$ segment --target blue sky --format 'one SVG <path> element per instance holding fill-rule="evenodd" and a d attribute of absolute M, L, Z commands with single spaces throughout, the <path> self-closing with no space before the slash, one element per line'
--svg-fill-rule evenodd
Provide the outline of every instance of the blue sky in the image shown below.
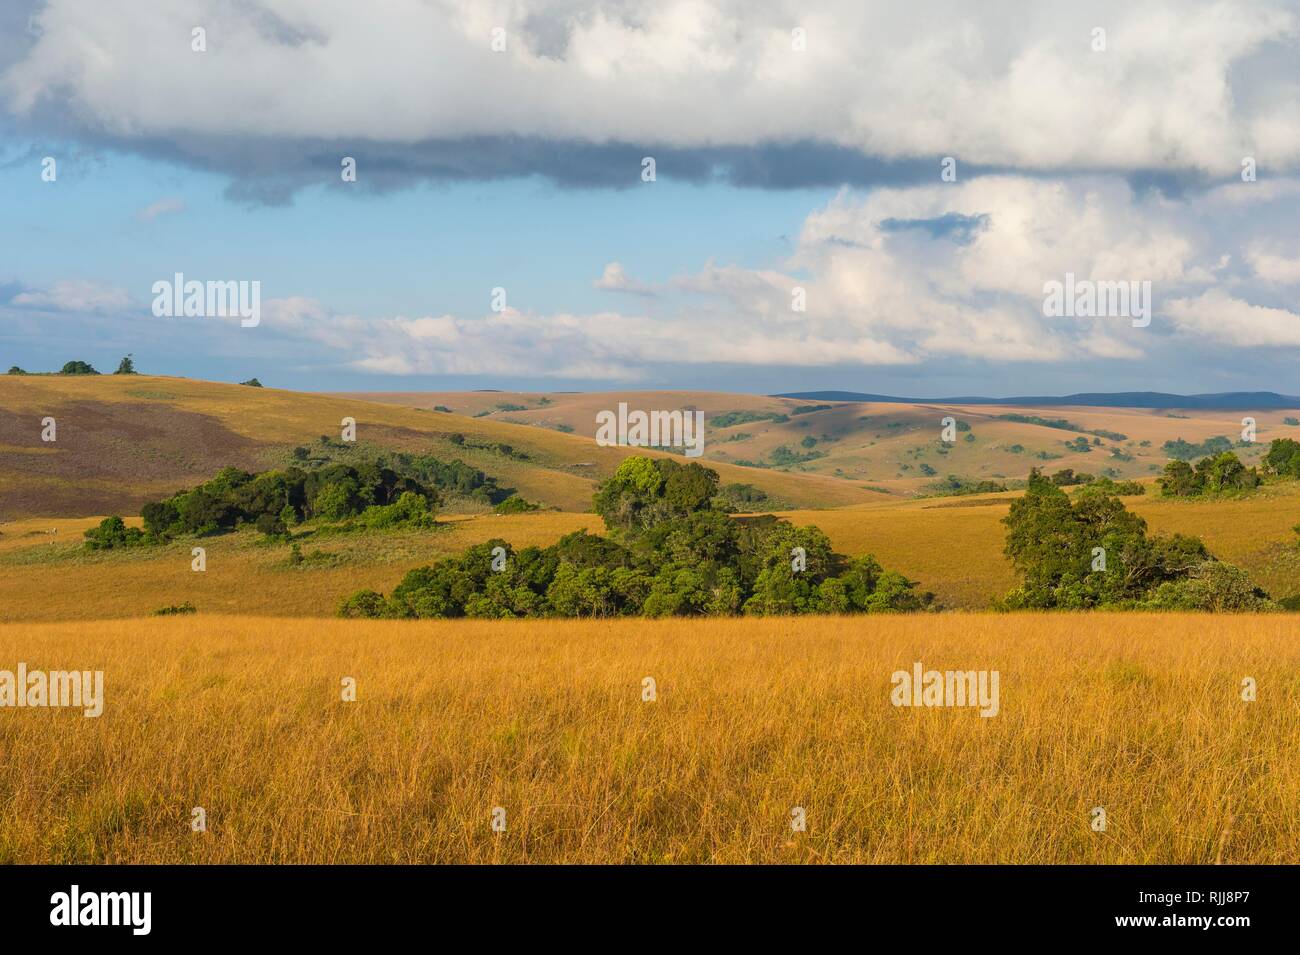
<path fill-rule="evenodd" d="M 657 5 L 571 1 L 494 6 L 443 2 L 384 5 L 358 20 L 353 6 L 334 0 L 227 4 L 206 0 L 108 10 L 60 0 L 21 0 L 0 14 L 0 287 L 0 362 L 42 371 L 79 357 L 104 368 L 129 350 L 144 371 L 321 390 L 690 388 L 766 392 L 836 388 L 922 396 L 1120 390 L 1300 392 L 1293 368 L 1300 349 L 1300 16 L 1295 3 L 1243 3 L 1229 16 L 1214 4 L 1100 4 L 1083 16 L 1070 4 L 1043 3 L 1030 17 L 1008 4 L 916 3 L 909 17 L 892 4 L 828 4 L 811 14 L 794 4 L 695 0 Z M 151 286 L 179 271 L 189 279 L 261 282 L 262 322 L 254 329 L 221 318 L 154 317 Z M 1066 322 L 1043 315 L 1043 285 L 1070 273 L 1094 282 L 1151 283 L 1154 316 L 1148 328 L 1106 313 Z M 342 156 L 358 159 L 356 183 L 338 175 Z M 656 157 L 655 181 L 642 181 L 641 157 Z M 493 288 L 506 289 L 506 310 L 490 309 Z M 42 180 L 44 157 L 56 159 L 57 179 Z M 489 48 L 495 29 L 510 39 L 504 51 Z M 956 157 L 956 180 L 943 175 L 945 155 Z"/>

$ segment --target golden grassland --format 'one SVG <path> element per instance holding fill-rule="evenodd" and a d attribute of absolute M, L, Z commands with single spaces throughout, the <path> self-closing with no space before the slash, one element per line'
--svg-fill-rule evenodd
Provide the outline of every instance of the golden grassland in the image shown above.
<path fill-rule="evenodd" d="M 595 514 L 537 513 L 444 517 L 436 531 L 345 533 L 302 542 L 303 565 L 291 564 L 289 545 L 268 546 L 251 530 L 201 539 L 183 539 L 164 546 L 88 553 L 81 542 L 84 530 L 98 523 L 97 519 L 36 519 L 4 525 L 0 545 L 0 621 L 90 619 L 147 615 L 160 608 L 190 602 L 202 612 L 305 616 L 332 616 L 340 598 L 363 588 L 389 593 L 408 570 L 463 551 L 467 546 L 500 537 L 517 547 L 550 545 L 569 532 L 584 529 L 604 533 L 603 522 Z M 191 549 L 197 545 L 206 549 L 206 570 L 193 571 Z M 128 525 L 140 526 L 140 518 L 130 518 Z"/>
<path fill-rule="evenodd" d="M 931 499 L 815 511 L 787 511 L 781 515 L 797 524 L 813 524 L 825 531 L 838 551 L 849 554 L 873 553 L 885 566 L 899 570 L 938 595 L 944 605 L 971 609 L 987 607 L 991 599 L 1010 590 L 1016 583 L 1015 572 L 1002 553 L 1007 528 L 1001 522 L 1019 491 L 996 495 Z M 1154 485 L 1148 485 L 1146 496 L 1123 498 L 1125 506 L 1147 520 L 1149 532 L 1198 535 L 1216 558 L 1242 567 L 1276 599 L 1300 595 L 1300 551 L 1293 527 L 1300 522 L 1300 483 L 1269 485 L 1246 497 L 1205 500 L 1161 499 Z"/>
<path fill-rule="evenodd" d="M 530 500 L 569 511 L 588 508 L 594 487 L 630 454 L 668 455 L 636 448 L 599 447 L 590 439 L 549 429 L 354 398 L 158 376 L 0 376 L 0 403 L 11 431 L 16 428 L 25 443 L 0 441 L 0 511 L 8 515 L 86 514 L 66 508 L 76 492 L 106 478 L 82 471 L 108 455 L 118 462 L 163 470 L 185 456 L 196 440 L 194 429 L 204 424 L 271 457 L 296 445 L 310 445 L 323 434 L 338 439 L 343 417 L 356 419 L 358 442 L 464 460 Z M 750 482 L 790 506 L 836 506 L 884 498 L 883 494 L 834 477 L 718 465 L 723 482 Z M 118 472 L 117 482 L 154 494 L 168 493 L 207 480 L 215 466 L 195 476 L 176 466 L 174 479 Z M 15 511 L 14 492 L 39 486 L 40 480 L 59 486 L 60 511 L 31 506 Z M 463 434 L 471 444 L 506 444 L 529 456 L 526 460 L 451 442 L 451 434 Z M 11 450 L 50 458 L 39 474 L 8 459 Z M 48 415 L 59 421 L 59 441 L 47 446 L 38 441 L 41 417 Z M 129 441 L 108 442 L 106 435 L 134 425 L 131 408 L 142 423 Z M 147 415 L 143 412 L 160 408 L 181 414 Z M 143 441 L 152 446 L 148 457 L 139 452 Z M 202 440 L 212 444 L 219 436 L 210 433 Z"/>
<path fill-rule="evenodd" d="M 32 519 L 0 525 L 0 622 L 49 621 L 139 616 L 189 601 L 202 613 L 244 613 L 291 616 L 330 616 L 342 597 L 364 588 L 389 593 L 407 571 L 498 536 L 516 547 L 545 546 L 576 530 L 604 533 L 604 524 L 595 514 L 545 511 L 511 515 L 449 515 L 433 531 L 365 532 L 304 539 L 300 546 L 306 562 L 292 565 L 287 544 L 266 545 L 253 530 L 197 540 L 188 538 L 165 546 L 96 553 L 84 551 L 81 535 L 99 519 Z M 783 518 L 824 529 L 837 551 L 853 556 L 871 552 L 885 567 L 899 570 L 936 595 L 944 608 L 980 610 L 1015 586 L 1016 575 L 1002 552 L 1006 529 L 1000 522 L 1016 493 L 987 496 L 899 501 L 835 509 L 781 512 Z M 1292 527 L 1300 522 L 1300 483 L 1270 485 L 1247 497 L 1195 502 L 1131 496 L 1124 503 L 1147 520 L 1151 531 L 1200 535 L 1215 556 L 1242 567 L 1277 599 L 1300 596 L 1300 553 Z M 207 571 L 191 571 L 191 546 L 207 548 Z"/>
<path fill-rule="evenodd" d="M 445 407 L 458 414 L 486 416 L 475 420 L 524 423 L 546 428 L 569 427 L 578 436 L 595 437 L 596 413 L 625 401 L 631 409 L 696 407 L 710 419 L 725 412 L 746 411 L 788 415 L 787 421 L 754 421 L 709 430 L 704 455 L 709 464 L 765 460 L 781 445 L 802 453 L 804 438 L 814 438 L 817 457 L 798 466 L 799 474 L 835 476 L 900 493 L 913 493 L 936 478 L 924 476 L 923 464 L 935 469 L 937 477 L 953 474 L 979 479 L 1022 478 L 1034 464 L 1054 471 L 1067 467 L 1096 474 L 1109 467 L 1125 478 L 1148 477 L 1165 465 L 1164 441 L 1181 438 L 1194 443 L 1216 435 L 1237 438 L 1245 412 L 1220 409 L 1191 409 L 1175 412 L 1163 409 L 1062 406 L 1033 407 L 911 402 L 833 402 L 702 391 L 636 391 L 611 393 L 426 392 L 368 393 L 361 397 L 414 408 Z M 1253 464 L 1274 437 L 1300 438 L 1300 427 L 1284 423 L 1296 411 L 1272 409 L 1249 413 L 1257 421 L 1259 441 L 1254 448 L 1237 448 L 1237 453 Z M 1008 413 L 1051 420 L 1065 419 L 1084 429 L 1126 435 L 1122 442 L 1107 438 L 1087 452 L 1072 451 L 1064 445 L 1079 434 L 1028 422 L 1001 420 Z M 942 418 L 952 416 L 972 428 L 954 444 L 943 448 L 938 441 Z M 818 411 L 791 415 L 799 407 Z M 1035 457 L 1040 451 L 1052 456 L 1048 461 Z"/>
<path fill-rule="evenodd" d="M 933 616 L 617 622 L 361 622 L 220 617 L 0 626 L 0 668 L 103 669 L 106 705 L 97 720 L 66 710 L 0 709 L 0 862 L 220 863 L 433 862 L 1297 863 L 1300 854 L 1300 623 L 1288 616 L 954 615 Z M 934 669 L 998 669 L 1000 715 L 982 719 L 974 709 L 900 709 L 890 705 L 890 675 L 915 661 Z M 208 832 L 191 832 L 191 809 L 206 809 Z M 1090 812 L 1099 805 L 1107 812 L 1105 832 L 1090 829 Z M 357 702 L 340 699 L 344 677 L 356 679 Z M 792 808 L 806 810 L 807 831 L 791 831 Z M 1241 700 L 1244 677 L 1257 681 L 1258 700 Z M 506 832 L 490 828 L 495 806 L 506 811 Z M 657 700 L 643 701 L 644 678 L 656 680 Z"/>

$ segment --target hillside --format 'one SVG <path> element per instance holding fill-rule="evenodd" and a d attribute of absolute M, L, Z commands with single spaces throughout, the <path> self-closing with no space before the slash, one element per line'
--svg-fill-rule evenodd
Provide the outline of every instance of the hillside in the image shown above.
<path fill-rule="evenodd" d="M 599 448 L 589 438 L 488 418 L 477 418 L 369 401 L 365 397 L 319 395 L 169 377 L 167 376 L 0 376 L 0 521 L 29 516 L 83 516 L 111 513 L 134 514 L 147 501 L 208 479 L 224 465 L 258 470 L 286 463 L 294 446 L 314 444 L 323 434 L 337 441 L 344 416 L 357 420 L 357 442 L 465 461 L 534 502 L 569 511 L 587 511 L 595 484 L 609 474 L 632 449 Z M 783 506 L 822 507 L 865 502 L 885 496 L 849 481 L 721 466 L 722 481 L 754 483 Z M 48 444 L 40 439 L 44 417 L 56 419 L 57 440 Z"/>
<path fill-rule="evenodd" d="M 1050 472 L 1065 469 L 1122 479 L 1154 478 L 1169 458 L 1163 443 L 1181 440 L 1194 445 L 1217 436 L 1239 443 L 1245 412 L 1228 410 L 940 404 L 933 403 L 835 402 L 708 392 L 534 393 L 488 392 L 437 392 L 433 393 L 366 393 L 363 398 L 417 408 L 443 407 L 479 422 L 509 422 L 594 438 L 597 413 L 626 401 L 630 408 L 659 409 L 693 408 L 704 411 L 707 424 L 704 457 L 711 465 L 751 463 L 742 480 L 760 484 L 761 475 L 777 472 L 828 477 L 897 495 L 933 493 L 931 485 L 951 474 L 964 479 L 1002 481 L 1024 478 L 1034 466 Z M 1285 419 L 1300 420 L 1300 412 L 1273 409 L 1250 412 L 1257 422 L 1257 444 L 1236 449 L 1241 458 L 1253 464 L 1274 437 L 1300 438 L 1300 425 L 1288 425 Z M 942 419 L 951 416 L 959 423 L 955 444 L 941 442 Z"/>
<path fill-rule="evenodd" d="M 287 545 L 268 546 L 252 529 L 203 539 L 209 563 L 204 574 L 190 572 L 190 539 L 155 548 L 88 553 L 82 545 L 82 532 L 97 522 L 91 518 L 33 519 L 0 525 L 0 622 L 68 620 L 140 616 L 189 600 L 202 613 L 245 613 L 272 616 L 331 616 L 339 598 L 363 588 L 389 592 L 408 570 L 499 536 L 517 547 L 550 544 L 576 529 L 603 533 L 603 523 L 596 515 L 550 511 L 511 515 L 444 516 L 435 530 L 356 534 L 303 542 L 303 563 L 292 562 Z M 851 555 L 870 553 L 936 594 L 944 608 L 981 610 L 1014 585 L 1014 574 L 1002 551 L 1006 531 L 1001 522 L 1015 493 L 942 499 L 894 500 L 833 509 L 780 512 L 797 525 L 813 524 L 825 531 L 838 551 Z M 1128 498 L 1125 505 L 1146 519 L 1153 532 L 1198 534 L 1217 557 L 1239 565 L 1274 596 L 1294 603 L 1300 596 L 1300 556 L 1291 527 L 1300 521 L 1300 481 L 1266 487 L 1251 497 L 1210 501 Z"/>

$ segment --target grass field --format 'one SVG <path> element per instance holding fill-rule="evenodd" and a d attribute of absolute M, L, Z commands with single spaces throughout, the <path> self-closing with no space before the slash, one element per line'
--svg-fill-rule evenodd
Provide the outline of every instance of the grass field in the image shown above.
<path fill-rule="evenodd" d="M 103 669 L 106 705 L 98 719 L 65 710 L 4 710 L 0 728 L 0 862 L 749 862 L 1300 863 L 1300 630 L 1294 617 L 1056 615 L 595 622 L 332 622 L 226 617 L 0 626 L 0 667 Z M 937 669 L 997 669 L 1001 675 L 1000 714 L 984 719 L 971 709 L 897 709 L 889 702 L 890 674 L 915 662 Z M 1243 703 L 1239 687 L 1247 675 L 1258 682 L 1258 700 Z M 191 808 L 204 807 L 209 831 L 191 832 Z M 1105 832 L 1090 829 L 1090 812 L 1099 805 L 1107 812 Z M 357 702 L 341 701 L 342 678 L 356 679 Z M 791 831 L 794 807 L 806 811 L 807 831 Z M 490 828 L 494 807 L 505 809 L 506 831 Z M 657 681 L 657 700 L 641 699 L 646 676 Z"/>
<path fill-rule="evenodd" d="M 517 393 L 495 392 L 371 393 L 357 396 L 426 410 L 441 407 L 480 421 L 527 424 L 544 429 L 564 428 L 579 436 L 594 438 L 597 412 L 626 402 L 630 408 L 698 408 L 710 423 L 727 414 L 742 416 L 734 424 L 710 425 L 703 458 L 711 465 L 741 461 L 773 463 L 775 451 L 783 446 L 807 459 L 789 466 L 794 474 L 830 476 L 907 495 L 948 474 L 991 480 L 1023 478 L 1033 465 L 1053 471 L 1063 468 L 1121 478 L 1150 478 L 1165 464 L 1164 442 L 1180 438 L 1194 443 L 1219 435 L 1236 441 L 1246 412 L 1204 409 L 1181 410 L 1063 406 L 1034 407 L 944 403 L 824 402 L 700 391 L 610 393 Z M 1254 448 L 1238 448 L 1236 452 L 1253 464 L 1274 437 L 1300 438 L 1300 426 L 1285 424 L 1294 411 L 1274 409 L 1249 413 L 1257 421 L 1259 442 Z M 1081 452 L 1065 447 L 1081 433 L 1034 422 L 1066 422 L 1100 441 Z M 967 428 L 950 447 L 939 442 L 941 421 L 950 416 Z"/>
<path fill-rule="evenodd" d="M 374 532 L 305 539 L 300 547 L 307 561 L 291 565 L 287 544 L 268 545 L 252 530 L 158 547 L 91 553 L 82 547 L 82 533 L 98 521 L 91 518 L 32 519 L 0 525 L 0 623 L 142 616 L 160 608 L 189 601 L 202 613 L 245 613 L 286 616 L 330 616 L 341 597 L 363 588 L 389 593 L 407 570 L 462 551 L 465 547 L 500 536 L 517 547 L 548 545 L 574 530 L 604 533 L 603 522 L 595 514 L 548 511 L 511 515 L 445 515 L 435 531 Z M 1014 494 L 979 497 L 894 501 L 843 508 L 786 512 L 780 515 L 800 525 L 813 524 L 826 532 L 837 550 L 850 555 L 869 553 L 933 591 L 947 609 L 983 610 L 1015 585 L 1015 573 L 1002 553 L 1006 527 L 1000 523 Z M 1199 535 L 1218 558 L 1241 566 L 1276 599 L 1300 596 L 1300 556 L 1291 527 L 1300 521 L 1300 483 L 1273 485 L 1242 499 L 1185 502 L 1148 496 L 1124 499 L 1156 531 Z M 198 543 L 207 549 L 207 571 L 192 572 L 190 548 Z"/>
<path fill-rule="evenodd" d="M 355 419 L 358 443 L 464 461 L 535 502 L 569 511 L 588 509 L 596 483 L 609 475 L 625 457 L 645 449 L 597 446 L 591 439 L 544 428 L 370 401 L 356 396 L 327 396 L 161 376 L 0 376 L 0 506 L 0 518 L 138 513 L 141 504 L 206 480 L 227 464 L 255 470 L 284 465 L 291 447 L 314 444 L 323 435 L 338 440 L 343 417 Z M 884 498 L 884 494 L 835 477 L 717 465 L 722 482 L 750 482 L 790 507 L 836 506 Z M 57 422 L 57 441 L 41 441 L 41 421 L 49 416 Z M 500 454 L 499 445 L 508 445 L 516 454 Z"/>
<path fill-rule="evenodd" d="M 947 613 L 896 617 L 369 622 L 332 619 L 339 598 L 364 587 L 389 593 L 408 570 L 498 536 L 518 547 L 549 544 L 574 530 L 604 531 L 589 507 L 593 488 L 632 448 L 601 448 L 555 424 L 586 419 L 607 396 L 445 396 L 452 411 L 165 378 L 5 378 L 0 390 L 0 668 L 104 670 L 107 702 L 98 719 L 65 710 L 0 708 L 0 862 L 1112 862 L 1125 863 L 1300 862 L 1300 615 L 975 614 L 1014 585 L 1000 521 L 1015 494 L 904 499 L 925 456 L 912 448 L 935 408 L 843 406 L 757 423 L 746 441 L 760 448 L 794 441 L 807 424 L 833 452 L 791 473 L 708 462 L 723 479 L 757 484 L 794 524 L 820 526 L 842 554 L 871 554 L 936 593 Z M 464 459 L 551 509 L 512 515 L 443 511 L 434 530 L 338 532 L 299 528 L 301 556 L 248 530 L 156 546 L 87 552 L 81 535 L 107 512 L 139 525 L 138 502 L 200 482 L 225 463 L 257 468 L 283 463 L 288 449 L 334 431 L 350 415 L 366 443 Z M 1300 482 L 1204 502 L 1125 498 L 1154 531 L 1192 533 L 1279 598 L 1300 596 Z M 917 662 L 936 670 L 998 670 L 1001 712 L 893 707 L 890 675 Z M 1011 442 L 1060 442 L 1060 429 L 994 419 L 970 408 L 976 440 L 950 450 L 975 475 L 1025 463 Z M 1171 426 L 1191 439 L 1219 433 L 1224 422 L 1125 411 L 1061 412 L 1087 426 L 1122 431 L 1141 469 Z M 789 400 L 702 394 L 689 396 L 712 410 L 793 411 Z M 59 442 L 46 447 L 31 424 L 47 413 L 59 418 Z M 847 476 L 895 467 L 888 494 Z M 156 609 L 190 602 L 194 616 L 148 617 Z M 192 808 L 206 809 L 208 831 L 190 831 Z M 207 570 L 191 570 L 193 546 L 206 548 Z M 340 699 L 344 677 L 357 680 L 357 701 Z M 1241 700 L 1243 678 L 1257 681 L 1258 700 Z M 1096 806 L 1106 809 L 1106 831 L 1089 827 Z M 807 816 L 806 832 L 790 828 L 796 806 Z M 656 680 L 657 700 L 641 699 L 645 678 Z M 491 828 L 495 808 L 505 810 L 506 831 Z M 518 402 L 532 411 L 490 410 Z"/>

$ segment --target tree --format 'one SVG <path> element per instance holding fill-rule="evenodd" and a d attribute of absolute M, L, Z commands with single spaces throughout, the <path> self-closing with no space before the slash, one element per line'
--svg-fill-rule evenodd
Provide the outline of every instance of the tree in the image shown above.
<path fill-rule="evenodd" d="M 1263 460 L 1263 466 L 1268 473 L 1281 477 L 1293 479 L 1300 479 L 1300 442 L 1287 438 L 1273 440 L 1268 451 Z"/>
<path fill-rule="evenodd" d="M 641 456 L 631 456 L 621 463 L 612 477 L 599 486 L 593 500 L 593 509 L 604 519 L 608 529 L 635 533 L 663 521 L 709 508 L 717 492 L 718 473 L 695 463 L 684 465 L 670 459 L 653 459 Z"/>
<path fill-rule="evenodd" d="M 9 368 L 7 374 L 10 375 L 27 375 L 28 372 L 16 365 Z"/>
<path fill-rule="evenodd" d="M 1196 565 L 1183 580 L 1163 583 L 1144 606 L 1152 609 L 1184 611 L 1227 612 L 1256 612 L 1274 610 L 1278 607 L 1263 590 L 1253 584 L 1246 573 L 1239 568 L 1214 561 L 1207 561 Z"/>
<path fill-rule="evenodd" d="M 311 504 L 313 513 L 317 516 L 329 519 L 342 519 L 352 515 L 358 510 L 358 496 L 359 488 L 357 482 L 350 477 L 334 482 L 324 484 L 313 498 Z"/>
<path fill-rule="evenodd" d="M 95 375 L 99 374 L 89 363 L 78 360 L 73 360 L 64 364 L 61 369 L 60 374 L 67 375 Z"/>
<path fill-rule="evenodd" d="M 255 377 L 239 383 L 240 385 L 260 388 L 263 387 L 259 380 Z"/>
<path fill-rule="evenodd" d="M 341 600 L 338 609 L 338 616 L 348 618 L 378 618 L 384 615 L 386 608 L 386 603 L 382 595 L 372 590 L 361 590 Z"/>
<path fill-rule="evenodd" d="M 1195 472 L 1190 464 L 1182 460 L 1170 460 L 1165 466 L 1162 477 L 1156 480 L 1160 487 L 1162 496 L 1170 497 L 1195 495 L 1197 491 Z"/>
<path fill-rule="evenodd" d="M 114 374 L 123 375 L 133 375 L 137 373 L 133 362 L 132 355 L 129 353 L 122 358 L 117 369 Z"/>
<path fill-rule="evenodd" d="M 120 516 L 113 516 L 103 519 L 98 526 L 85 531 L 86 547 L 91 550 L 112 549 L 139 545 L 144 543 L 144 533 L 138 528 L 127 527 Z"/>
<path fill-rule="evenodd" d="M 1216 562 L 1199 539 L 1184 535 L 1147 537 L 1145 521 L 1128 511 L 1121 500 L 1101 484 L 1084 488 L 1072 499 L 1034 470 L 1024 496 L 1014 501 L 1004 522 L 1008 529 L 1005 552 L 1022 578 L 1022 583 L 1001 602 L 1009 609 L 1050 608 L 1079 609 L 1110 606 L 1125 607 L 1143 606 L 1163 585 L 1185 581 L 1195 573 L 1208 574 L 1203 565 Z"/>

